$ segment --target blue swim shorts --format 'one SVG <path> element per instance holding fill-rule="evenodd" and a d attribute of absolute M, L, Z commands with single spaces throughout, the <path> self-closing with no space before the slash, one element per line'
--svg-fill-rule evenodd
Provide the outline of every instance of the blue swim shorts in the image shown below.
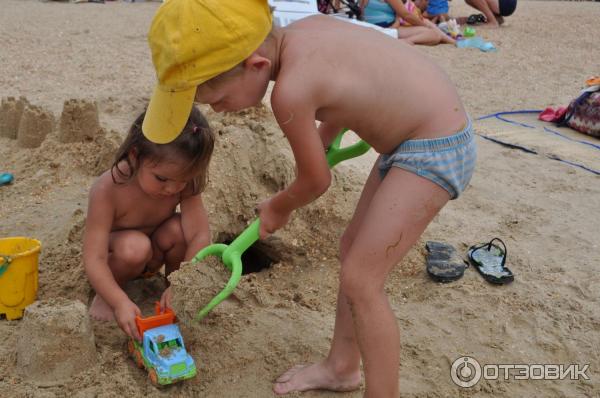
<path fill-rule="evenodd" d="M 381 178 L 383 179 L 391 167 L 398 167 L 414 173 L 439 185 L 450 193 L 451 199 L 456 199 L 466 188 L 472 176 L 476 161 L 476 145 L 472 129 L 470 118 L 462 131 L 450 136 L 433 139 L 408 140 L 402 143 L 391 153 L 382 155 L 378 166 Z"/>
<path fill-rule="evenodd" d="M 449 9 L 448 0 L 429 0 L 427 9 L 426 10 L 429 15 L 434 16 L 440 15 L 443 14 L 448 14 Z"/>

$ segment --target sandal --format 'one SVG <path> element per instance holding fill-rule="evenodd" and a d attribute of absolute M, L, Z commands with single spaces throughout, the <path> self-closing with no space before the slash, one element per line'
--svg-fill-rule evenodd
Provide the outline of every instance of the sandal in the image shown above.
<path fill-rule="evenodd" d="M 490 242 L 472 246 L 468 251 L 468 259 L 477 269 L 486 281 L 495 284 L 506 284 L 514 281 L 514 275 L 511 270 L 505 267 L 507 252 L 506 246 L 502 240 L 498 238 L 494 238 Z M 503 247 L 493 243 L 497 240 Z"/>
<path fill-rule="evenodd" d="M 486 17 L 482 14 L 472 14 L 467 18 L 466 23 L 469 25 L 476 25 L 484 23 L 488 22 L 487 21 Z"/>
<path fill-rule="evenodd" d="M 426 266 L 429 276 L 436 282 L 446 283 L 460 279 L 464 274 L 466 266 L 463 260 L 456 254 L 456 250 L 452 245 L 440 242 L 428 241 L 426 244 L 426 248 L 428 252 L 426 260 Z"/>

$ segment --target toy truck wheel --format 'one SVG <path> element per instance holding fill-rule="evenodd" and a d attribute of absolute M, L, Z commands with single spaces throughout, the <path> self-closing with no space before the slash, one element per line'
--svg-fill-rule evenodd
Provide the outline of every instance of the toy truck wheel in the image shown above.
<path fill-rule="evenodd" d="M 128 352 L 133 358 L 135 351 L 135 347 L 133 341 L 134 340 L 129 340 L 128 342 L 127 349 L 128 347 Z"/>
<path fill-rule="evenodd" d="M 150 369 L 149 373 L 148 371 L 149 378 L 151 382 L 154 386 L 159 387 L 161 386 L 158 381 L 158 377 L 157 373 L 155 369 Z"/>
<path fill-rule="evenodd" d="M 140 368 L 144 368 L 144 363 L 141 352 L 137 350 L 135 350 L 134 354 L 134 358 L 135 362 L 139 369 Z"/>

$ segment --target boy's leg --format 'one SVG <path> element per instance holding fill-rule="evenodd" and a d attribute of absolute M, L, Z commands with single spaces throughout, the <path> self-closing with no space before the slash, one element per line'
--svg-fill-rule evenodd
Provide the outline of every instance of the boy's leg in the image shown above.
<path fill-rule="evenodd" d="M 378 189 L 370 204 L 364 220 L 344 263 L 340 275 L 342 292 L 348 297 L 353 317 L 356 334 L 363 362 L 366 382 L 365 397 L 398 397 L 399 345 L 399 334 L 396 319 L 384 291 L 385 281 L 390 271 L 406 254 L 415 243 L 433 218 L 451 197 L 447 191 L 431 181 L 399 168 L 392 167 Z"/>
<path fill-rule="evenodd" d="M 359 229 L 342 265 L 338 310 L 336 317 L 336 330 L 353 329 L 354 333 L 335 333 L 331 353 L 325 362 L 293 372 L 286 380 L 280 380 L 275 387 L 277 393 L 324 388 L 331 389 L 330 385 L 316 383 L 315 367 L 320 366 L 322 370 L 325 364 L 342 362 L 346 359 L 352 362 L 357 342 L 363 360 L 366 382 L 365 397 L 398 397 L 399 336 L 396 320 L 384 293 L 384 283 L 392 267 L 401 260 L 418 239 L 428 224 L 450 198 L 448 192 L 434 183 L 407 171 L 393 167 L 378 187 L 366 210 L 360 214 Z M 349 325 L 347 311 L 352 314 L 353 326 Z"/>
<path fill-rule="evenodd" d="M 110 233 L 109 248 L 108 265 L 117 283 L 122 287 L 130 280 L 134 279 L 142 273 L 146 264 L 152 258 L 152 249 L 150 239 L 144 233 L 134 230 L 125 230 Z M 89 311 L 90 315 L 95 319 L 102 320 L 114 320 L 113 309 L 97 294 L 91 303 Z"/>
<path fill-rule="evenodd" d="M 328 357 L 322 361 L 309 365 L 299 365 L 292 368 L 278 378 L 274 386 L 274 391 L 279 394 L 286 394 L 293 391 L 303 391 L 315 389 L 323 389 L 339 391 L 348 391 L 357 389 L 360 384 L 360 353 L 354 332 L 352 317 L 347 299 L 340 290 L 338 296 L 334 334 L 330 351 Z M 340 262 L 344 262 L 346 257 L 363 220 L 371 200 L 381 182 L 378 168 L 379 158 L 375 163 L 365 184 L 353 216 L 340 240 Z"/>

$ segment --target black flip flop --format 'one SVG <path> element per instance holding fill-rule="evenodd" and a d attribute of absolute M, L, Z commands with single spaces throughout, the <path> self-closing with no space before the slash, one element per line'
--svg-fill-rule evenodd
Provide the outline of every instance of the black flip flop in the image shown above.
<path fill-rule="evenodd" d="M 514 281 L 514 275 L 511 270 L 505 266 L 507 255 L 507 251 L 506 246 L 502 240 L 498 238 L 494 238 L 490 242 L 472 246 L 468 249 L 468 258 L 471 264 L 475 266 L 484 279 L 489 282 L 495 284 L 506 284 Z M 493 243 L 497 240 L 503 247 Z"/>
<path fill-rule="evenodd" d="M 466 265 L 461 257 L 457 254 L 456 250 L 452 245 L 440 242 L 428 241 L 426 244 L 426 248 L 428 252 L 426 259 L 426 267 L 429 275 L 435 282 L 448 283 L 460 279 L 464 274 Z"/>
<path fill-rule="evenodd" d="M 486 17 L 482 14 L 473 14 L 468 17 L 467 18 L 466 23 L 469 25 L 476 25 L 484 23 L 488 22 L 487 21 Z"/>

